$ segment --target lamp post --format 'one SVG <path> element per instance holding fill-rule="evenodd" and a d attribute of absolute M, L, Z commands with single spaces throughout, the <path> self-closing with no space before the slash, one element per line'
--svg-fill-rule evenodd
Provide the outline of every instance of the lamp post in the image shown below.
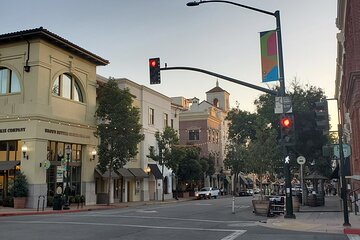
<path fill-rule="evenodd" d="M 65 149 L 66 157 L 66 179 L 65 196 L 65 203 L 63 208 L 64 210 L 68 210 L 70 209 L 69 204 L 69 195 L 70 191 L 69 184 L 69 165 L 71 150 L 70 145 L 67 145 Z"/>
<path fill-rule="evenodd" d="M 282 39 L 281 34 L 280 11 L 271 12 L 249 6 L 229 1 L 213 0 L 207 1 L 201 1 L 197 2 L 195 1 L 187 3 L 187 6 L 199 6 L 200 4 L 211 3 L 224 3 L 233 5 L 251 10 L 272 16 L 276 18 L 277 43 L 278 53 L 279 75 L 280 89 L 279 87 L 278 96 L 283 98 L 285 95 L 285 83 L 283 62 Z M 286 211 L 285 218 L 295 218 L 295 215 L 293 213 L 291 184 L 289 164 L 286 163 L 288 158 L 287 148 L 282 138 L 281 143 L 282 151 L 282 155 L 284 162 L 285 188 L 286 186 Z M 284 114 L 281 114 L 280 118 L 284 118 Z M 281 137 L 283 134 L 281 131 Z"/>

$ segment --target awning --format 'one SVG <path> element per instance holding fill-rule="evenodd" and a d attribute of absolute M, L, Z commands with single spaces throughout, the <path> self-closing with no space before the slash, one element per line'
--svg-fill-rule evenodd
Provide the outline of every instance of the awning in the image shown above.
<path fill-rule="evenodd" d="M 303 178 L 306 180 L 314 180 L 312 179 L 321 180 L 326 180 L 329 178 L 322 176 L 324 175 L 321 175 L 318 171 L 314 171 L 313 173 Z"/>
<path fill-rule="evenodd" d="M 149 166 L 151 170 L 150 173 L 153 174 L 156 179 L 162 179 L 162 175 L 157 165 L 158 164 L 148 164 L 148 166 Z"/>
<path fill-rule="evenodd" d="M 239 175 L 240 179 L 240 183 L 243 182 L 243 184 L 248 185 L 249 185 L 249 184 L 245 177 L 240 174 Z"/>
<path fill-rule="evenodd" d="M 340 177 L 339 170 L 339 165 L 337 165 L 333 172 L 331 174 L 330 179 L 339 179 L 340 178 L 339 175 Z"/>
<path fill-rule="evenodd" d="M 149 176 L 144 172 L 144 170 L 140 168 L 130 168 L 128 169 L 135 177 L 136 178 L 145 178 Z"/>
<path fill-rule="evenodd" d="M 121 168 L 117 170 L 118 174 L 123 177 L 126 178 L 134 177 L 134 176 L 128 169 L 124 168 Z"/>
<path fill-rule="evenodd" d="M 229 183 L 231 183 L 232 182 L 231 177 L 231 176 L 226 175 L 226 176 L 225 180 Z"/>
<path fill-rule="evenodd" d="M 20 161 L 0 161 L 0 171 L 14 169 L 16 165 L 20 164 Z"/>
<path fill-rule="evenodd" d="M 108 170 L 104 173 L 100 173 L 102 172 L 100 170 L 96 168 L 95 171 L 95 176 L 103 178 L 109 178 L 110 176 L 109 172 L 110 173 Z M 117 179 L 120 178 L 118 174 L 116 172 L 112 171 L 111 176 L 113 179 Z"/>

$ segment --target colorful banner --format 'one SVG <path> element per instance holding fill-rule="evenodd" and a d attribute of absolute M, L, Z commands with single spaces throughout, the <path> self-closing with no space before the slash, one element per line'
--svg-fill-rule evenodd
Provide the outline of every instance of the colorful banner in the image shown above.
<path fill-rule="evenodd" d="M 277 37 L 276 30 L 269 30 L 271 31 L 260 32 L 261 57 L 262 73 L 262 82 L 266 82 L 275 81 L 279 80 L 279 75 L 277 49 Z"/>

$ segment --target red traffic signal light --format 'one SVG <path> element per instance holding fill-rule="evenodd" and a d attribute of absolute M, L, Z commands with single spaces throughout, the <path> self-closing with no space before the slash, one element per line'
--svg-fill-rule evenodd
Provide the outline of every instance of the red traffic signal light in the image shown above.
<path fill-rule="evenodd" d="M 150 84 L 159 84 L 161 83 L 160 72 L 160 58 L 152 58 L 150 59 L 149 60 L 149 66 L 150 80 Z"/>
<path fill-rule="evenodd" d="M 151 59 L 149 60 L 150 66 L 151 67 L 153 68 L 156 67 L 157 63 L 157 60 L 155 59 Z"/>
<path fill-rule="evenodd" d="M 295 145 L 295 135 L 296 135 L 295 131 L 294 116 L 291 114 L 285 114 L 280 120 L 280 126 L 282 143 L 286 146 L 291 146 Z"/>
<path fill-rule="evenodd" d="M 282 127 L 287 128 L 292 127 L 290 126 L 294 123 L 292 123 L 292 119 L 288 118 L 289 117 L 284 117 L 283 119 L 282 117 L 280 124 L 281 122 Z"/>

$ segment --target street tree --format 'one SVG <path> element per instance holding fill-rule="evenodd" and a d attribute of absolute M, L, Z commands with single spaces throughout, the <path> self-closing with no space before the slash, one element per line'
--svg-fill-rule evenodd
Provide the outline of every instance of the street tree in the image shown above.
<path fill-rule="evenodd" d="M 140 133 L 142 126 L 140 123 L 140 116 L 139 109 L 133 106 L 133 97 L 128 89 L 121 90 L 118 86 L 118 82 L 114 79 L 109 79 L 104 85 L 100 86 L 99 92 L 98 105 L 95 115 L 98 121 L 97 130 L 95 134 L 100 140 L 98 147 L 99 162 L 97 168 L 103 173 L 109 170 L 108 199 L 107 205 L 110 205 L 110 190 L 112 178 L 112 173 L 122 167 L 131 159 L 137 155 L 138 151 L 138 145 L 144 138 L 143 134 Z"/>
<path fill-rule="evenodd" d="M 258 126 L 256 132 L 255 139 L 251 140 L 248 145 L 248 157 L 246 167 L 249 172 L 255 173 L 259 177 L 260 183 L 260 189 L 263 189 L 262 184 L 264 175 L 268 175 L 271 176 L 278 173 L 279 169 L 283 166 L 283 162 L 281 159 L 281 154 L 280 147 L 277 141 L 277 131 L 269 125 L 265 126 Z"/>
<path fill-rule="evenodd" d="M 178 176 L 181 180 L 183 184 L 189 183 L 193 184 L 198 181 L 202 179 L 204 171 L 203 170 L 200 159 L 200 148 L 195 146 L 187 146 L 183 148 L 184 153 L 183 158 L 179 161 L 178 170 Z"/>
<path fill-rule="evenodd" d="M 236 188 L 238 184 L 239 175 L 241 171 L 247 171 L 246 166 L 248 158 L 248 151 L 246 147 L 246 144 L 241 144 L 237 142 L 234 141 L 227 145 L 227 153 L 226 157 L 224 161 L 225 167 L 226 167 L 231 170 L 231 175 L 235 176 L 234 177 L 234 190 L 233 194 L 237 194 L 237 189 Z"/>
<path fill-rule="evenodd" d="M 331 172 L 330 160 L 322 156 L 322 146 L 327 144 L 331 141 L 329 135 L 323 135 L 324 132 L 317 130 L 314 111 L 314 103 L 322 99 L 326 98 L 322 89 L 314 86 L 308 85 L 302 86 L 295 78 L 289 87 L 287 94 L 291 97 L 293 106 L 293 111 L 295 122 L 295 126 L 296 146 L 289 148 L 290 155 L 297 156 L 301 155 L 305 156 L 307 160 L 304 169 L 312 171 L 317 170 L 326 176 L 329 176 Z M 275 98 L 269 94 L 262 94 L 255 102 L 257 113 L 268 122 L 270 122 L 274 128 L 278 129 L 278 139 L 280 136 L 279 116 L 274 113 Z M 291 161 L 290 165 L 292 169 L 298 171 L 299 166 L 295 161 Z"/>
<path fill-rule="evenodd" d="M 154 146 L 150 146 L 149 149 L 149 155 L 147 156 L 160 164 L 162 168 L 162 186 L 164 186 L 164 166 L 170 168 L 174 165 L 171 152 L 172 152 L 172 147 L 175 145 L 179 144 L 179 139 L 178 134 L 173 128 L 169 127 L 165 127 L 163 131 L 164 132 L 156 131 L 155 136 L 156 141 L 157 145 L 157 151 L 156 151 Z M 164 190 L 163 188 L 162 195 L 162 201 L 164 201 Z"/>

